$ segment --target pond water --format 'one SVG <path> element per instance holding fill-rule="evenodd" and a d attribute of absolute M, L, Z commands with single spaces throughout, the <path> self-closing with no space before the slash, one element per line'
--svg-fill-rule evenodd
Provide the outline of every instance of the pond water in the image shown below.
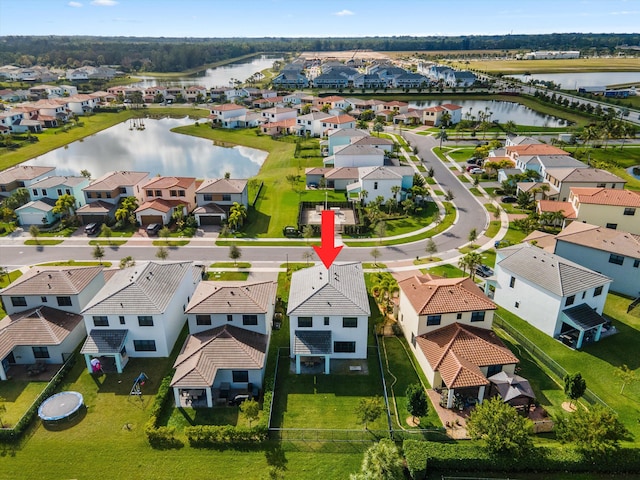
<path fill-rule="evenodd" d="M 244 61 L 208 69 L 197 75 L 186 77 L 176 77 L 169 79 L 160 78 L 145 76 L 141 76 L 141 81 L 132 85 L 133 86 L 146 88 L 157 85 L 174 86 L 201 85 L 207 88 L 218 87 L 228 87 L 232 79 L 236 79 L 243 82 L 253 74 L 272 67 L 274 62 L 278 60 L 283 60 L 283 57 L 268 55 L 263 55 Z"/>
<path fill-rule="evenodd" d="M 563 89 L 575 89 L 586 86 L 602 86 L 631 83 L 640 83 L 640 72 L 585 72 L 583 73 L 545 73 L 526 75 L 509 75 L 512 77 L 524 82 L 531 80 L 553 81 L 555 84 L 559 84 Z"/>
<path fill-rule="evenodd" d="M 158 120 L 144 119 L 144 130 L 133 128 L 133 122 L 125 122 L 26 162 L 27 165 L 56 166 L 56 175 L 79 175 L 81 170 L 87 169 L 95 179 L 109 171 L 120 170 L 129 170 L 149 172 L 153 175 L 182 176 L 201 178 L 219 178 L 224 176 L 225 172 L 230 172 L 232 178 L 248 178 L 256 175 L 267 156 L 267 152 L 242 146 L 227 148 L 214 145 L 211 140 L 170 132 L 172 128 L 193 124 L 194 120 L 187 118 L 179 119 L 166 118 Z M 200 128 L 210 128 L 203 124 Z"/>
<path fill-rule="evenodd" d="M 519 125 L 554 127 L 565 126 L 564 120 L 537 112 L 519 103 L 502 101 L 464 100 L 430 100 L 409 102 L 409 106 L 421 108 L 439 105 L 449 103 L 462 106 L 462 118 L 465 119 L 469 118 L 469 114 L 477 118 L 479 111 L 488 112 L 492 112 L 491 121 L 497 120 L 500 123 L 505 123 L 510 120 Z"/>

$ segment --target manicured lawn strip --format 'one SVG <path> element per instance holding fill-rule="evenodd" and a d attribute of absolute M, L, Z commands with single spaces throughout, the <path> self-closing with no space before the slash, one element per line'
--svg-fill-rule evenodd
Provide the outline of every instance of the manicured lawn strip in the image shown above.
<path fill-rule="evenodd" d="M 501 239 L 501 243 L 506 243 L 507 245 L 511 245 L 519 243 L 527 236 L 527 233 L 523 231 L 518 229 L 511 224 L 505 236 Z"/>
<path fill-rule="evenodd" d="M 4 288 L 21 276 L 22 276 L 22 272 L 20 270 L 16 269 L 16 270 L 11 271 L 6 275 L 4 275 L 0 276 L 0 288 Z"/>
<path fill-rule="evenodd" d="M 437 205 L 433 202 L 428 202 L 416 213 L 412 215 L 397 219 L 386 221 L 386 236 L 393 236 L 408 233 L 424 227 L 430 224 L 438 210 Z"/>
<path fill-rule="evenodd" d="M 188 240 L 154 240 L 153 243 L 154 246 L 163 246 L 176 247 L 185 246 L 189 244 L 191 242 Z"/>
<path fill-rule="evenodd" d="M 209 269 L 222 268 L 251 268 L 251 263 L 247 262 L 238 262 L 234 264 L 234 262 L 215 262 L 209 266 Z"/>
<path fill-rule="evenodd" d="M 0 396 L 2 404 L 6 407 L 6 411 L 1 416 L 4 427 L 13 427 L 20 419 L 48 384 L 48 382 L 40 381 L 35 381 L 30 379 L 20 380 L 10 379 L 0 383 Z M 11 371 L 7 374 L 11 377 Z"/>
<path fill-rule="evenodd" d="M 476 187 L 472 187 L 468 190 L 475 196 L 481 196 L 483 195 Z"/>
<path fill-rule="evenodd" d="M 89 240 L 89 245 L 93 246 L 97 245 L 106 246 L 119 246 L 123 245 L 127 243 L 127 240 L 91 240 L 90 242 Z"/>
<path fill-rule="evenodd" d="M 249 240 L 244 240 L 222 239 L 221 240 L 219 236 L 215 243 L 216 246 L 228 246 L 235 245 L 239 247 L 246 246 L 279 246 L 302 247 L 307 246 L 307 243 L 303 241 L 287 241 L 283 240 L 279 241 L 278 240 L 270 241 L 262 241 L 258 242 Z"/>
<path fill-rule="evenodd" d="M 57 245 L 63 243 L 64 240 L 58 240 L 40 239 L 34 240 L 36 239 L 29 239 L 24 242 L 24 245 L 35 246 L 48 246 Z"/>
<path fill-rule="evenodd" d="M 247 280 L 249 276 L 249 272 L 240 272 L 227 271 L 223 272 L 208 272 L 206 280 L 217 281 L 243 281 Z"/>
<path fill-rule="evenodd" d="M 463 277 L 468 275 L 460 269 L 455 266 L 448 264 L 436 266 L 425 269 L 421 269 L 421 272 L 425 273 L 429 273 L 435 275 L 447 278 L 458 278 Z"/>
<path fill-rule="evenodd" d="M 636 371 L 639 367 L 637 350 L 640 339 L 640 319 L 626 313 L 626 308 L 631 301 L 615 294 L 609 294 L 605 308 L 605 314 L 611 316 L 619 333 L 587 346 L 580 351 L 573 350 L 541 332 L 521 319 L 502 308 L 498 308 L 498 313 L 507 321 L 562 366 L 570 373 L 580 372 L 586 380 L 587 386 L 619 414 L 620 418 L 634 436 L 633 442 L 637 445 L 640 441 L 640 424 L 637 420 L 640 407 L 640 381 L 626 387 L 623 394 L 620 394 L 621 381 L 613 376 L 618 366 L 625 364 Z"/>
<path fill-rule="evenodd" d="M 494 237 L 499 231 L 501 226 L 501 222 L 497 220 L 491 220 L 489 226 L 485 232 L 484 235 L 490 238 Z"/>
<path fill-rule="evenodd" d="M 472 148 L 461 148 L 446 152 L 451 158 L 457 162 L 465 162 L 472 156 L 474 149 Z"/>
<path fill-rule="evenodd" d="M 481 252 L 482 261 L 482 263 L 492 268 L 494 267 L 496 258 L 496 253 L 495 249 L 491 249 Z"/>
<path fill-rule="evenodd" d="M 66 267 L 89 266 L 99 266 L 110 267 L 112 263 L 104 261 L 101 263 L 97 261 L 81 261 L 69 260 L 67 261 L 51 262 L 38 264 L 38 266 L 62 266 Z"/>
<path fill-rule="evenodd" d="M 362 268 L 365 269 L 383 269 L 388 267 L 383 263 L 371 263 L 363 262 L 362 264 Z"/>
<path fill-rule="evenodd" d="M 78 227 L 72 226 L 60 230 L 48 232 L 49 231 L 40 231 L 39 237 L 69 237 L 78 230 Z"/>

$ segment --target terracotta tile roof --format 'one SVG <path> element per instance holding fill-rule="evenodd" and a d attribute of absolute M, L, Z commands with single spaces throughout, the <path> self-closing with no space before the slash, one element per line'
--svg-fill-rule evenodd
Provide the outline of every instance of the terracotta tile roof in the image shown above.
<path fill-rule="evenodd" d="M 244 179 L 228 179 L 223 178 L 219 179 L 209 179 L 204 181 L 196 191 L 196 193 L 241 193 L 247 187 L 248 180 Z"/>
<path fill-rule="evenodd" d="M 426 315 L 475 311 L 496 310 L 496 305 L 487 297 L 481 291 L 469 277 L 461 278 L 443 278 L 427 275 L 417 275 L 398 282 L 402 292 L 407 298 L 418 315 Z"/>
<path fill-rule="evenodd" d="M 457 105 L 448 103 L 446 104 L 445 104 L 440 105 L 450 111 L 453 110 L 457 110 L 462 109 L 462 106 Z"/>
<path fill-rule="evenodd" d="M 82 189 L 84 191 L 110 191 L 119 187 L 132 186 L 137 184 L 149 176 L 148 172 L 115 171 L 112 171 L 95 180 L 88 186 Z"/>
<path fill-rule="evenodd" d="M 168 189 L 174 187 L 184 188 L 186 189 L 194 185 L 196 180 L 194 177 L 182 177 L 162 176 L 160 177 L 155 177 L 151 179 L 141 187 L 145 189 L 149 188 L 158 189 Z"/>
<path fill-rule="evenodd" d="M 9 315 L 0 321 L 0 358 L 4 358 L 17 346 L 47 346 L 60 345 L 77 326 L 84 322 L 80 315 L 44 306 L 37 308 Z"/>
<path fill-rule="evenodd" d="M 102 274 L 103 268 L 96 265 L 96 267 L 35 267 L 31 269 L 24 275 L 16 280 L 6 288 L 0 291 L 0 295 L 75 295 L 81 292 L 93 281 L 95 277 Z"/>
<path fill-rule="evenodd" d="M 222 111 L 230 111 L 243 109 L 244 110 L 246 108 L 239 105 L 233 104 L 224 104 L 222 105 L 213 106 L 211 110 Z"/>
<path fill-rule="evenodd" d="M 536 230 L 534 230 L 522 240 L 522 243 L 529 243 L 533 245 L 532 241 L 535 242 L 535 246 L 551 253 L 555 252 L 556 239 L 556 235 Z"/>
<path fill-rule="evenodd" d="M 211 387 L 219 370 L 226 369 L 256 370 L 264 367 L 268 338 L 267 336 L 229 325 L 225 325 L 192 335 L 189 335 L 183 347 L 174 364 L 175 372 L 171 382 L 171 387 Z"/>
<path fill-rule="evenodd" d="M 342 124 L 351 122 L 355 122 L 355 118 L 349 115 L 337 115 L 339 116 L 335 116 L 324 119 L 323 122 L 329 123 Z"/>
<path fill-rule="evenodd" d="M 442 378 L 447 388 L 459 388 L 486 385 L 490 384 L 479 367 L 514 364 L 520 362 L 501 341 L 493 331 L 485 329 L 455 323 L 450 325 L 417 337 L 416 341 L 418 346 L 433 369 L 440 372 Z"/>
<path fill-rule="evenodd" d="M 539 213 L 564 211 L 565 218 L 570 219 L 574 219 L 578 217 L 575 211 L 571 202 L 564 202 L 548 200 L 538 200 L 538 209 Z"/>
<path fill-rule="evenodd" d="M 544 144 L 526 144 L 524 145 L 518 145 L 505 147 L 508 154 L 511 153 L 515 153 L 522 156 L 535 156 L 558 155 L 570 155 L 565 151 L 552 145 Z"/>
<path fill-rule="evenodd" d="M 617 189 L 595 188 L 572 187 L 570 190 L 573 194 L 578 196 L 578 201 L 582 204 L 593 204 L 632 207 L 640 207 L 640 193 L 634 191 Z"/>
<path fill-rule="evenodd" d="M 266 313 L 271 305 L 275 302 L 277 286 L 275 282 L 241 283 L 204 281 L 199 283 L 186 310 L 187 314 L 238 313 Z"/>
<path fill-rule="evenodd" d="M 434 107 L 429 107 L 424 109 L 423 111 L 434 112 L 438 112 L 445 111 L 446 109 L 440 106 L 432 106 Z"/>
<path fill-rule="evenodd" d="M 135 211 L 135 213 L 142 212 L 148 209 L 151 209 L 163 212 L 167 212 L 181 205 L 185 206 L 185 202 L 179 200 L 157 199 L 147 201 L 138 207 Z"/>
<path fill-rule="evenodd" d="M 388 107 L 397 106 L 403 107 L 404 106 L 408 106 L 408 103 L 395 100 L 387 102 L 384 103 L 384 105 Z"/>

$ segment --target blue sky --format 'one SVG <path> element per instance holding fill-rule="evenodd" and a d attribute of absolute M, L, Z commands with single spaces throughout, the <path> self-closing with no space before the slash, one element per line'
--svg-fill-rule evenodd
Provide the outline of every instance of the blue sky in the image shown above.
<path fill-rule="evenodd" d="M 640 0 L 424 0 L 194 0 L 0 0 L 0 35 L 74 35 L 180 37 L 257 37 L 266 36 L 289 37 L 383 36 L 400 35 L 462 35 L 552 33 L 560 32 L 635 33 L 640 32 Z"/>

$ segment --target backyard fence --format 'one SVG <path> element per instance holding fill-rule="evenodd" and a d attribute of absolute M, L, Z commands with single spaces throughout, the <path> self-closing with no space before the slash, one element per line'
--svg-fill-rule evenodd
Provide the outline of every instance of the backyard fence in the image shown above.
<path fill-rule="evenodd" d="M 542 364 L 554 375 L 556 380 L 562 385 L 564 381 L 564 377 L 570 373 L 554 360 L 506 320 L 496 313 L 494 317 L 493 325 L 501 329 L 512 337 L 534 358 Z M 609 409 L 613 410 L 610 406 L 591 390 L 587 388 L 582 398 L 591 404 L 599 404 Z"/>
<path fill-rule="evenodd" d="M 383 390 L 383 394 L 385 405 L 385 410 L 387 417 L 387 421 L 390 434 L 393 436 L 393 426 L 392 422 L 386 383 L 382 361 L 381 357 L 379 341 L 378 336 L 374 329 L 374 336 L 376 343 L 376 349 L 379 365 L 382 383 Z"/>

